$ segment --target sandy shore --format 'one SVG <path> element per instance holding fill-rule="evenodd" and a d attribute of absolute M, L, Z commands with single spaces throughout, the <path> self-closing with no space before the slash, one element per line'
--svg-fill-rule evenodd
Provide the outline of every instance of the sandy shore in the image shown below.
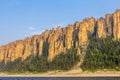
<path fill-rule="evenodd" d="M 0 73 L 0 77 L 120 77 L 120 71 L 97 71 L 93 73 L 94 72 L 83 71 L 85 72 L 78 70 L 70 70 L 72 71 L 62 72 L 56 71 L 52 71 L 45 73 L 40 74 L 40 73 L 35 74 L 31 73 L 19 74 L 14 74 Z"/>

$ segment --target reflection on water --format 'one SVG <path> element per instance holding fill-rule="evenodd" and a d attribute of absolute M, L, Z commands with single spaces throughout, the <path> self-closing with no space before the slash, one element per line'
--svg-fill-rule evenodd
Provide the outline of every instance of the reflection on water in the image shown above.
<path fill-rule="evenodd" d="M 120 80 L 120 77 L 0 77 L 0 80 Z"/>

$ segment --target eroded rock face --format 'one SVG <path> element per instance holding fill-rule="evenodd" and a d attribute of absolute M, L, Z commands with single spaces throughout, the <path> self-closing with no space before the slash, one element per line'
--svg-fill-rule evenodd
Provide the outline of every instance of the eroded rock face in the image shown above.
<path fill-rule="evenodd" d="M 4 59 L 6 48 L 7 47 L 3 46 L 1 47 L 0 48 L 0 61 L 3 61 Z"/>
<path fill-rule="evenodd" d="M 15 53 L 15 49 L 14 51 L 16 45 L 15 45 L 14 41 L 13 43 L 10 43 L 7 48 L 8 49 L 7 52 L 8 50 L 7 54 L 6 52 L 7 56 L 6 58 L 8 58 L 8 60 L 14 61 L 14 59 L 15 55 L 12 53 Z M 9 47 L 10 47 L 10 48 L 9 49 Z"/>
<path fill-rule="evenodd" d="M 69 49 L 73 46 L 73 32 L 74 30 L 72 25 L 68 25 L 67 29 L 66 27 L 65 40 L 65 46 L 68 50 Z"/>
<path fill-rule="evenodd" d="M 23 61 L 24 60 L 32 54 L 32 50 L 31 52 L 32 49 L 31 44 L 32 39 L 30 38 L 26 38 L 24 44 L 25 48 L 24 46 L 24 53 L 22 57 Z"/>
<path fill-rule="evenodd" d="M 64 42 L 63 29 L 60 27 L 58 27 L 55 32 L 55 33 L 57 36 L 57 38 L 55 42 L 55 55 L 59 54 L 60 53 L 62 52 L 60 51 L 64 51 L 64 47 L 63 40 Z"/>
<path fill-rule="evenodd" d="M 38 44 L 39 46 L 39 56 L 42 56 L 43 50 L 43 39 L 40 37 Z"/>
<path fill-rule="evenodd" d="M 74 25 L 76 30 L 77 29 L 80 27 L 80 22 L 78 21 L 76 21 Z"/>
<path fill-rule="evenodd" d="M 52 61 L 56 55 L 61 54 L 59 53 L 64 52 L 67 50 L 65 49 L 69 49 L 72 47 L 76 48 L 78 54 L 81 54 L 80 46 L 83 46 L 87 44 L 90 36 L 95 36 L 99 38 L 104 38 L 107 36 L 111 36 L 115 39 L 113 40 L 119 40 L 120 38 L 120 10 L 118 10 L 113 14 L 106 14 L 105 19 L 101 18 L 97 20 L 96 19 L 92 17 L 93 18 L 87 18 L 82 21 L 83 22 L 76 21 L 74 25 L 68 25 L 67 27 L 63 28 L 59 27 L 55 29 L 49 30 L 44 31 L 42 34 L 38 35 L 34 35 L 33 37 L 29 37 L 24 40 L 18 40 L 14 42 L 8 44 L 0 47 L 0 61 L 4 61 L 5 63 L 9 61 L 13 61 L 18 58 L 22 58 L 22 60 L 24 60 L 31 55 L 36 55 L 40 56 L 44 55 L 48 56 L 48 61 Z"/>
<path fill-rule="evenodd" d="M 106 14 L 105 18 L 106 28 L 106 32 L 108 36 L 112 36 L 113 32 L 113 15 L 111 14 Z"/>
<path fill-rule="evenodd" d="M 57 38 L 56 34 L 55 36 L 55 32 L 56 31 L 52 30 L 49 37 L 48 41 L 49 45 L 48 52 L 48 60 L 51 61 L 55 56 L 55 42 Z"/>
<path fill-rule="evenodd" d="M 88 18 L 84 19 L 85 24 L 86 23 L 85 27 L 86 25 L 87 30 L 89 33 L 89 35 L 93 35 L 94 31 L 95 23 L 96 23 L 96 19 L 92 17 L 93 18 Z"/>
<path fill-rule="evenodd" d="M 53 58 L 57 55 L 63 51 L 64 51 L 64 47 L 63 44 L 64 46 L 63 41 L 65 40 L 62 29 L 63 28 L 59 27 L 55 30 L 52 30 L 48 40 L 49 45 L 48 54 L 48 60 L 51 61 L 52 61 Z"/>
<path fill-rule="evenodd" d="M 88 39 L 88 34 L 87 30 L 88 24 L 86 22 L 82 22 L 80 25 L 78 35 L 79 42 L 79 46 L 85 45 L 87 43 Z"/>
<path fill-rule="evenodd" d="M 102 19 L 98 19 L 97 22 L 97 34 L 96 34 L 98 38 L 105 38 L 106 36 L 105 23 L 106 22 Z"/>
<path fill-rule="evenodd" d="M 120 38 L 120 10 L 117 10 L 113 15 L 114 24 L 113 29 L 113 36 L 115 40 L 119 40 Z"/>

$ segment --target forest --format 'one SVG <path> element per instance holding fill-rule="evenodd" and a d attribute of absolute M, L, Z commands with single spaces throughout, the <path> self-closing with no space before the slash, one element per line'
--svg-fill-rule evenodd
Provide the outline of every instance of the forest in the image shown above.
<path fill-rule="evenodd" d="M 86 70 L 95 71 L 99 69 L 111 69 L 120 70 L 120 41 L 115 41 L 111 38 L 113 37 L 101 38 L 99 38 L 91 37 L 89 41 L 89 45 L 88 45 L 86 54 L 83 64 L 81 66 L 83 70 Z"/>

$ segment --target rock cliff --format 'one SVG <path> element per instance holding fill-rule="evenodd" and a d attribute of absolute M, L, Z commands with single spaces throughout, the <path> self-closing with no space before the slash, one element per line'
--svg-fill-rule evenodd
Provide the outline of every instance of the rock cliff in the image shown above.
<path fill-rule="evenodd" d="M 34 37 L 29 37 L 23 40 L 18 40 L 14 42 L 12 42 L 6 45 L 0 47 L 0 61 L 8 62 L 9 61 L 13 61 L 18 58 L 21 57 L 23 61 L 24 60 L 29 56 L 32 55 L 36 55 L 40 56 L 45 55 L 47 56 L 49 61 L 53 61 L 52 60 L 54 57 L 62 52 L 66 51 L 66 49 L 71 49 L 69 48 L 73 47 L 77 49 L 78 49 L 78 54 L 80 54 L 81 50 L 80 51 L 80 46 L 83 46 L 87 44 L 88 42 L 89 37 L 94 36 L 98 38 L 104 38 L 108 36 L 114 37 L 112 38 L 115 40 L 119 40 L 120 38 L 120 10 L 116 10 L 113 14 L 106 14 L 104 18 L 95 19 L 94 17 L 84 19 L 82 22 L 76 21 L 73 25 L 71 24 L 64 28 L 61 28 L 60 26 L 55 29 L 47 30 L 42 33 L 43 34 L 37 35 L 32 36 Z"/>

